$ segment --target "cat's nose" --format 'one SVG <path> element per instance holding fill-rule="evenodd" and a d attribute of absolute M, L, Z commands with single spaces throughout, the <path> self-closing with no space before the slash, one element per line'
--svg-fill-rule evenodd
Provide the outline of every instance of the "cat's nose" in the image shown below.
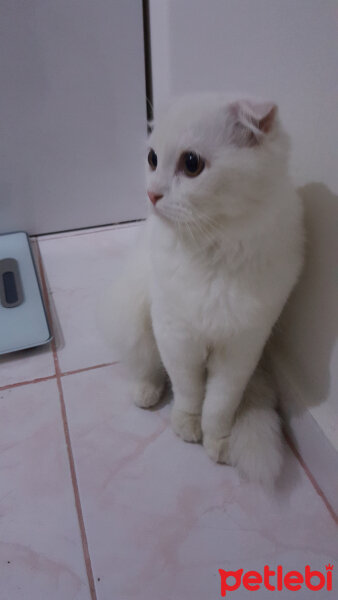
<path fill-rule="evenodd" d="M 163 199 L 163 195 L 152 193 L 154 192 L 148 191 L 148 196 L 153 205 L 155 205 L 162 197 Z"/>

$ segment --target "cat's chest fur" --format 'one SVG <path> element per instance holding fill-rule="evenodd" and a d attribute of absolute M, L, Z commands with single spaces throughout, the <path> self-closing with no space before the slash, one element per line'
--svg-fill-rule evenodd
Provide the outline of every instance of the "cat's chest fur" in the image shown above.
<path fill-rule="evenodd" d="M 227 245 L 215 245 L 207 250 L 182 243 L 177 233 L 169 230 L 158 222 L 154 222 L 151 234 L 151 257 L 150 264 L 152 305 L 155 321 L 170 324 L 171 328 L 188 328 L 212 341 L 216 338 L 222 338 L 242 328 L 247 328 L 254 319 L 258 318 L 264 299 L 264 282 L 267 276 L 267 265 L 260 264 L 259 256 L 253 253 L 240 242 Z"/>

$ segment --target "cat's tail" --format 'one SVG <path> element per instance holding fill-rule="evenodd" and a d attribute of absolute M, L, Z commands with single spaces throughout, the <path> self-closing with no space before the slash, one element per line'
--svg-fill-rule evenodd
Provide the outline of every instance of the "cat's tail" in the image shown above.
<path fill-rule="evenodd" d="M 259 483 L 266 487 L 271 487 L 280 474 L 283 458 L 283 444 L 280 418 L 276 411 L 277 400 L 273 382 L 265 370 L 260 365 L 253 375 L 247 387 L 240 407 L 237 412 L 230 438 L 230 461 L 246 479 Z"/>

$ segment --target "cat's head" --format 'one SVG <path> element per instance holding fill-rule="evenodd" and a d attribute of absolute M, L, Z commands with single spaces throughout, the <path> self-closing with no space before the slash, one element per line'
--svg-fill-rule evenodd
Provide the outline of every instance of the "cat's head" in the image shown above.
<path fill-rule="evenodd" d="M 269 187 L 286 173 L 288 146 L 287 136 L 282 132 L 277 115 L 277 108 L 274 103 L 247 99 L 230 99 L 222 94 L 201 94 L 181 97 L 158 119 L 148 141 L 147 189 L 151 211 L 172 223 L 186 224 L 190 226 L 220 220 L 227 221 L 242 218 L 260 209 L 268 196 Z"/>

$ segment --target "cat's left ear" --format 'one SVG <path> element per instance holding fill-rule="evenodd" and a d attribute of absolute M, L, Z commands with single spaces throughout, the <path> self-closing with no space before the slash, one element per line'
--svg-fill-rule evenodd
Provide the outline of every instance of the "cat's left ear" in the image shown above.
<path fill-rule="evenodd" d="M 250 147 L 258 145 L 263 141 L 265 135 L 271 131 L 275 123 L 277 112 L 277 105 L 271 102 L 257 102 L 246 100 L 239 100 L 231 104 L 228 108 L 227 130 L 229 135 L 230 142 L 239 147 Z"/>

